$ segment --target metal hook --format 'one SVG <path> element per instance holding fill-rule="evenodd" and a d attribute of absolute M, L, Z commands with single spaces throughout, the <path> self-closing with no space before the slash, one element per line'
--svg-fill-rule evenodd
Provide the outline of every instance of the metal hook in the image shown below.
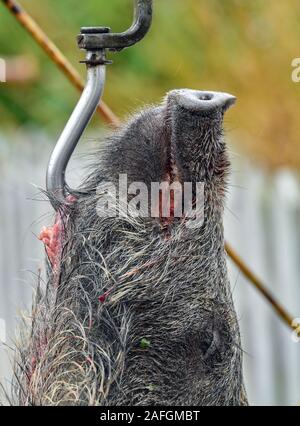
<path fill-rule="evenodd" d="M 77 39 L 79 48 L 87 50 L 86 61 L 81 61 L 87 64 L 87 80 L 86 85 L 78 102 L 61 135 L 52 153 L 48 164 L 46 180 L 46 186 L 53 207 L 56 211 L 60 204 L 67 204 L 67 196 L 71 191 L 67 189 L 67 185 L 65 181 L 65 174 L 67 166 L 77 144 L 93 115 L 101 98 L 104 89 L 106 65 L 111 62 L 106 60 L 105 54 L 107 50 L 118 51 L 131 46 L 141 40 L 148 33 L 152 20 L 152 0 L 135 0 L 135 12 L 134 21 L 131 27 L 126 31 L 122 33 L 110 33 L 109 27 L 85 27 L 81 29 L 81 33 Z"/>

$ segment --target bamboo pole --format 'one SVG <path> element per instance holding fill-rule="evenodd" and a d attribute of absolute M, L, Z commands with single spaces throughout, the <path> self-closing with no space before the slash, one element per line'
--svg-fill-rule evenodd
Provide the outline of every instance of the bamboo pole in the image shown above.
<path fill-rule="evenodd" d="M 243 274 L 256 288 L 271 305 L 274 310 L 286 325 L 294 330 L 300 326 L 295 324 L 294 317 L 287 312 L 287 311 L 266 287 L 262 281 L 246 264 L 230 245 L 226 242 L 225 248 L 228 255 L 231 259 L 237 266 Z"/>

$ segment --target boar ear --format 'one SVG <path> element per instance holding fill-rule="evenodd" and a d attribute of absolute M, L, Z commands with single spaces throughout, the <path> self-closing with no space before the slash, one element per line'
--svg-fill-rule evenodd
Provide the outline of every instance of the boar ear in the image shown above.
<path fill-rule="evenodd" d="M 169 105 L 175 106 L 176 105 L 185 109 L 192 112 L 207 113 L 219 110 L 220 111 L 225 112 L 229 107 L 235 103 L 236 97 L 230 94 L 221 92 L 206 91 L 202 91 L 187 89 L 181 89 L 177 90 L 174 90 L 168 93 L 167 97 L 167 101 Z"/>

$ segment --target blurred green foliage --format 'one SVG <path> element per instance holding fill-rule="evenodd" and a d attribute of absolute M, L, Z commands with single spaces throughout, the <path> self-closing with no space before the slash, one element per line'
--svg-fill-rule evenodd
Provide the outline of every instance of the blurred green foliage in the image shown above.
<path fill-rule="evenodd" d="M 243 149 L 249 157 L 270 167 L 285 165 L 300 167 L 298 111 L 300 104 L 300 86 L 291 81 L 291 62 L 294 57 L 300 57 L 300 2 L 296 0 L 283 1 L 269 0 L 154 0 L 154 21 L 149 35 L 139 44 L 122 52 L 111 55 L 115 64 L 108 66 L 104 99 L 115 112 L 122 117 L 144 103 L 158 102 L 168 90 L 179 87 L 186 87 L 226 91 L 236 94 L 239 100 L 236 107 L 229 112 L 226 122 L 238 149 Z M 1 128 L 17 124 L 41 127 L 54 135 L 59 133 L 78 99 L 78 93 L 6 9 L 0 3 L 0 56 L 25 53 L 37 58 L 40 68 L 40 78 L 36 81 L 23 85 L 2 84 L 0 88 L 0 102 Z M 85 68 L 77 62 L 84 56 L 78 49 L 75 39 L 81 26 L 98 25 L 108 25 L 115 31 L 125 30 L 132 22 L 133 0 L 88 0 L 81 2 L 74 0 L 20 0 L 20 2 L 85 77 Z"/>

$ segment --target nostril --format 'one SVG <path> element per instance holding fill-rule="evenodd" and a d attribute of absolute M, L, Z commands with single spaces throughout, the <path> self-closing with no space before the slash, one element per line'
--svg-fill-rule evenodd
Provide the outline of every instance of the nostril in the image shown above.
<path fill-rule="evenodd" d="M 201 94 L 199 97 L 199 100 L 208 101 L 213 99 L 213 94 L 208 94 L 209 93 L 205 94 Z"/>
<path fill-rule="evenodd" d="M 169 92 L 168 97 L 168 101 L 174 104 L 182 107 L 190 111 L 193 111 L 205 114 L 216 111 L 217 112 L 221 111 L 224 112 L 232 105 L 233 105 L 236 99 L 235 97 L 227 93 L 211 91 L 203 91 L 188 89 L 177 89 Z"/>

